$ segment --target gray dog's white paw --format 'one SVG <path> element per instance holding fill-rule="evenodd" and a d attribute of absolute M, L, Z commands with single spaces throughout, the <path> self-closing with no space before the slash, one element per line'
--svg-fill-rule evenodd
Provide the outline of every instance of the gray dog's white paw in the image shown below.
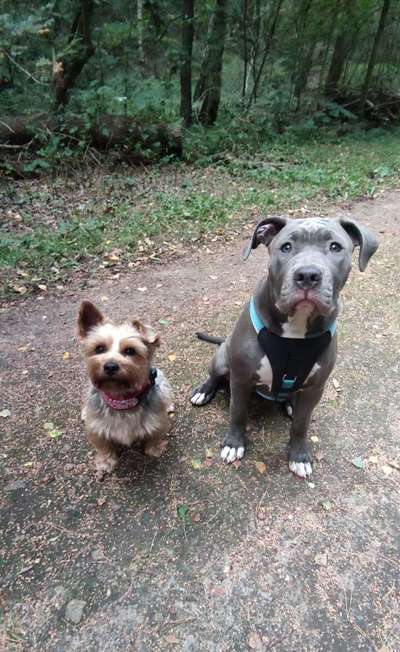
<path fill-rule="evenodd" d="M 293 473 L 299 477 L 304 478 L 311 476 L 312 472 L 312 466 L 310 463 L 296 462 L 292 461 L 290 462 L 289 463 L 289 468 Z"/>
<path fill-rule="evenodd" d="M 221 451 L 221 458 L 227 463 L 231 463 L 242 458 L 244 454 L 244 447 L 240 447 L 236 448 L 237 447 L 224 446 Z"/>
<path fill-rule="evenodd" d="M 196 392 L 191 398 L 191 403 L 194 405 L 202 405 L 207 402 L 206 398 L 206 394 L 203 392 Z"/>

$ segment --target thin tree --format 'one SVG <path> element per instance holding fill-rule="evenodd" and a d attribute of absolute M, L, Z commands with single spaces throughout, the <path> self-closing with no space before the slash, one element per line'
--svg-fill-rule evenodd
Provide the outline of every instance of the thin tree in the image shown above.
<path fill-rule="evenodd" d="M 374 40 L 363 85 L 359 105 L 359 109 L 361 113 L 364 113 L 368 93 L 373 70 L 376 62 L 378 49 L 384 32 L 387 17 L 390 7 L 390 0 L 383 0 L 379 23 L 377 31 Z"/>
<path fill-rule="evenodd" d="M 214 124 L 218 114 L 221 94 L 223 55 L 225 42 L 226 26 L 226 12 L 227 0 L 216 0 L 216 6 L 212 23 L 212 29 L 210 36 L 208 58 L 206 66 L 206 76 L 205 89 L 203 95 L 203 100 L 199 116 L 200 122 L 204 125 L 208 126 Z"/>
<path fill-rule="evenodd" d="M 182 57 L 180 73 L 180 87 L 181 91 L 180 108 L 180 114 L 183 119 L 184 126 L 189 127 L 192 123 L 192 57 L 194 30 L 194 0 L 182 0 Z"/>
<path fill-rule="evenodd" d="M 56 108 L 63 107 L 67 104 L 69 97 L 69 92 L 74 85 L 83 68 L 87 62 L 94 54 L 95 48 L 91 40 L 91 28 L 90 24 L 94 5 L 93 0 L 81 0 L 80 5 L 75 16 L 72 26 L 69 40 L 69 44 L 72 54 L 59 60 L 54 60 L 53 65 L 53 81 L 55 88 L 56 100 Z"/>
<path fill-rule="evenodd" d="M 277 0 L 271 22 L 269 30 L 266 36 L 266 40 L 262 57 L 258 70 L 255 74 L 253 88 L 249 100 L 247 108 L 249 109 L 252 103 L 256 100 L 263 70 L 269 53 L 271 49 L 275 32 L 283 2 L 283 0 Z"/>

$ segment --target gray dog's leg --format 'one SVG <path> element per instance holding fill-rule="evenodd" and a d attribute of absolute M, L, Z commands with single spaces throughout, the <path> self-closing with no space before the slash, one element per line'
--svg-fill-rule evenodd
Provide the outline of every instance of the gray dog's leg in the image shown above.
<path fill-rule="evenodd" d="M 248 378 L 243 379 L 239 376 L 232 376 L 230 384 L 231 393 L 230 404 L 230 420 L 229 431 L 225 436 L 222 445 L 221 456 L 224 461 L 231 463 L 243 457 L 245 449 L 245 435 L 248 418 L 248 405 L 252 391 L 252 385 Z"/>
<path fill-rule="evenodd" d="M 323 391 L 323 386 L 318 386 L 305 389 L 297 393 L 294 398 L 293 405 L 293 417 L 290 436 L 289 451 L 289 467 L 292 472 L 301 477 L 306 477 L 312 474 L 312 457 L 309 451 L 307 443 L 307 432 L 313 410 L 321 398 Z"/>
<path fill-rule="evenodd" d="M 229 369 L 227 361 L 226 349 L 226 345 L 224 342 L 218 349 L 211 363 L 207 380 L 195 389 L 192 394 L 191 401 L 193 405 L 200 406 L 207 404 L 212 399 L 219 388 L 223 380 L 227 378 L 229 374 Z"/>

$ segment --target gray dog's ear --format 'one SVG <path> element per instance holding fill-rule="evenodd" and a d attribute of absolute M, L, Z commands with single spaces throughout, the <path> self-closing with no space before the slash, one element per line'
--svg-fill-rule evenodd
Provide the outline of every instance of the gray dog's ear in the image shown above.
<path fill-rule="evenodd" d="M 353 242 L 354 246 L 360 246 L 359 259 L 359 267 L 360 271 L 364 271 L 366 268 L 369 260 L 376 251 L 379 244 L 377 239 L 373 233 L 367 227 L 352 220 L 346 219 L 339 219 L 340 223 L 342 227 L 347 233 Z"/>
<path fill-rule="evenodd" d="M 250 254 L 252 249 L 255 249 L 261 243 L 268 246 L 272 240 L 287 223 L 289 219 L 282 217 L 270 217 L 259 222 L 254 231 L 251 239 L 244 249 L 242 254 L 243 260 L 246 260 Z"/>

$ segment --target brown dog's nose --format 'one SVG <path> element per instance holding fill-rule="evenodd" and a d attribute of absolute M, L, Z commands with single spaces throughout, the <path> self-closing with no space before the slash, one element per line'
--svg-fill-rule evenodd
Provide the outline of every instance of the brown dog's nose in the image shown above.
<path fill-rule="evenodd" d="M 116 374 L 119 370 L 119 365 L 112 361 L 108 362 L 104 364 L 104 369 L 105 373 L 109 376 L 112 376 Z"/>
<path fill-rule="evenodd" d="M 296 270 L 294 277 L 295 284 L 300 288 L 306 290 L 312 289 L 318 286 L 322 279 L 322 273 L 317 267 L 313 266 L 305 266 Z"/>

